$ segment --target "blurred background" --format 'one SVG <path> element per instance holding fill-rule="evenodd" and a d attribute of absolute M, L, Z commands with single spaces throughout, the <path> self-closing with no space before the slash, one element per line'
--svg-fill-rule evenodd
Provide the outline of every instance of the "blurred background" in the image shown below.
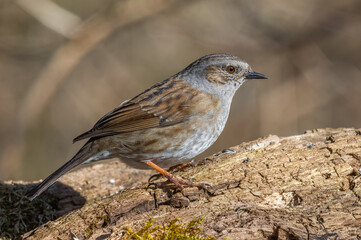
<path fill-rule="evenodd" d="M 62 0 L 0 0 L 0 180 L 35 180 L 45 177 L 73 156 L 83 143 L 72 144 L 72 139 L 92 127 L 99 118 L 123 102 L 151 85 L 176 73 L 201 56 L 212 53 L 227 53 L 239 56 L 247 61 L 255 71 L 265 74 L 271 79 L 249 81 L 240 88 L 234 99 L 229 120 L 223 133 L 217 142 L 198 159 L 228 147 L 271 134 L 282 136 L 301 134 L 308 129 L 331 127 L 361 127 L 361 1 L 355 0 L 332 1 L 320 0 L 291 1 L 285 0 L 260 0 L 254 1 L 182 0 L 90 0 L 84 1 Z"/>

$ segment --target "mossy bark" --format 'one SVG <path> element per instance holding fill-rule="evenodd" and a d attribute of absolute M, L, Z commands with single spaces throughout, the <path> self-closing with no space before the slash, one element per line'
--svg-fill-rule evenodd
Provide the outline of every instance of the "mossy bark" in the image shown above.
<path fill-rule="evenodd" d="M 233 147 L 229 150 L 205 159 L 196 166 L 177 173 L 178 176 L 198 182 L 208 183 L 213 186 L 206 191 L 188 187 L 181 192 L 175 192 L 158 189 L 147 188 L 147 184 L 135 184 L 133 180 L 128 188 L 119 191 L 119 186 L 109 179 L 108 173 L 118 182 L 117 175 L 124 178 L 117 166 L 124 166 L 117 163 L 105 164 L 79 170 L 68 175 L 63 183 L 70 183 L 88 201 L 81 208 L 70 212 L 54 221 L 47 223 L 24 235 L 24 239 L 72 239 L 75 234 L 78 238 L 103 239 L 121 239 L 124 234 L 126 226 L 136 229 L 141 228 L 150 218 L 154 218 L 154 224 L 161 224 L 177 218 L 186 223 L 198 218 L 204 218 L 202 226 L 204 234 L 222 239 L 361 239 L 361 130 L 353 129 L 319 129 L 308 131 L 302 135 L 281 138 L 276 136 L 270 136 Z M 100 184 L 89 188 L 78 189 L 87 179 Z M 128 170 L 140 179 L 145 179 L 150 175 L 140 171 Z M 55 187 L 48 192 L 53 193 L 60 198 L 64 195 Z M 98 190 L 103 195 L 108 197 L 99 197 Z M 82 175 L 81 180 L 76 177 Z"/>

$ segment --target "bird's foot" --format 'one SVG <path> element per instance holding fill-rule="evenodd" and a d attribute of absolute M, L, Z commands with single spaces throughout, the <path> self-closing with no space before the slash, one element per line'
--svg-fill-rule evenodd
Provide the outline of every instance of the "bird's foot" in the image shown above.
<path fill-rule="evenodd" d="M 166 171 L 150 161 L 145 162 L 145 163 L 160 173 L 161 174 L 151 176 L 149 180 L 148 181 L 150 186 L 152 185 L 158 188 L 165 188 L 182 189 L 185 187 L 196 187 L 200 189 L 205 189 L 205 191 L 207 187 L 211 187 L 211 185 L 202 183 L 193 183 L 192 181 L 179 178 L 176 177 L 172 174 L 167 171 Z M 178 170 L 176 171 L 182 170 L 186 168 L 192 166 L 188 164 L 178 164 L 170 169 L 174 172 L 176 168 Z M 159 179 L 158 175 L 163 176 L 167 178 L 167 181 L 161 182 L 154 182 L 154 180 Z"/>
<path fill-rule="evenodd" d="M 171 173 L 182 171 L 190 167 L 194 167 L 196 165 L 192 162 L 186 164 L 182 164 L 184 163 L 178 164 L 169 168 L 166 172 Z M 151 176 L 148 180 L 148 183 L 151 183 L 159 179 L 164 175 L 160 173 L 159 174 L 155 174 Z"/>
<path fill-rule="evenodd" d="M 194 183 L 190 180 L 185 180 L 180 178 L 176 178 L 174 175 L 172 178 L 168 178 L 166 181 L 160 182 L 150 182 L 148 186 L 148 187 L 153 186 L 157 188 L 176 189 L 182 189 L 185 187 L 196 187 L 199 189 L 207 190 L 207 188 L 212 187 L 210 184 L 202 183 Z"/>

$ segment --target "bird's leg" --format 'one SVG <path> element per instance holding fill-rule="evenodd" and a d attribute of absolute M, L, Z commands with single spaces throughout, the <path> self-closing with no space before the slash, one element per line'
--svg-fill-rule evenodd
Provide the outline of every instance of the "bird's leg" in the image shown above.
<path fill-rule="evenodd" d="M 167 170 L 168 173 L 172 173 L 176 172 L 181 171 L 189 167 L 194 167 L 194 163 L 192 162 L 190 162 L 186 164 L 181 163 L 171 167 Z M 151 176 L 148 180 L 149 183 L 159 179 L 159 178 L 163 176 L 162 174 L 155 174 Z"/>
<path fill-rule="evenodd" d="M 194 183 L 188 180 L 185 180 L 177 178 L 172 174 L 163 169 L 157 165 L 150 161 L 146 161 L 145 163 L 157 171 L 169 180 L 159 183 L 151 183 L 153 184 L 157 187 L 163 187 L 168 185 L 171 183 L 172 183 L 177 187 L 175 188 L 179 188 L 183 189 L 183 186 L 194 187 L 203 188 L 203 190 L 206 186 L 207 185 L 203 184 Z"/>

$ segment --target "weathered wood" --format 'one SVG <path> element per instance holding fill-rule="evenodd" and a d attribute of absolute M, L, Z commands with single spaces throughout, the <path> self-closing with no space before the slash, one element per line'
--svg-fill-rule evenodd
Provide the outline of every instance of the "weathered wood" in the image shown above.
<path fill-rule="evenodd" d="M 203 233 L 219 238 L 240 239 L 361 239 L 361 129 L 320 129 L 306 132 L 302 135 L 280 138 L 276 136 L 270 136 L 233 147 L 228 151 L 213 156 L 204 160 L 196 166 L 175 174 L 184 178 L 192 178 L 196 181 L 208 183 L 214 186 L 207 191 L 189 188 L 175 194 L 159 189 L 148 189 L 146 184 L 136 185 L 112 195 L 118 189 L 117 184 L 108 184 L 108 173 L 117 181 L 117 170 L 114 163 L 90 167 L 71 174 L 66 177 L 64 183 L 71 182 L 76 191 L 85 177 L 100 184 L 87 190 L 81 190 L 80 194 L 86 197 L 88 201 L 83 207 L 44 225 L 27 234 L 25 239 L 72 239 L 70 231 L 81 239 L 85 237 L 85 230 L 97 223 L 101 228 L 93 228 L 93 234 L 89 239 L 120 239 L 124 233 L 124 226 L 129 226 L 135 229 L 140 228 L 149 218 L 154 218 L 156 224 L 166 222 L 177 217 L 184 223 L 197 218 L 203 218 Z M 149 176 L 139 171 L 133 171 L 134 176 L 144 179 Z M 99 189 L 103 195 L 111 195 L 105 198 L 96 197 Z M 77 180 L 78 175 L 85 176 Z"/>

